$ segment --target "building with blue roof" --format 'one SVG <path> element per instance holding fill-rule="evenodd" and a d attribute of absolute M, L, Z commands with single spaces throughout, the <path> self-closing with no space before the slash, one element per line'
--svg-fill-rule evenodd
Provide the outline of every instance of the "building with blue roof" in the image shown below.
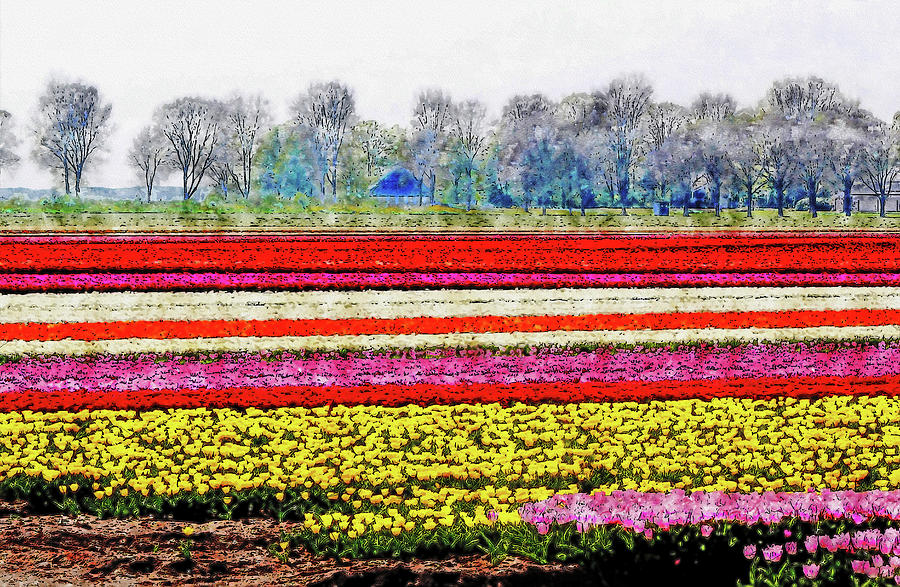
<path fill-rule="evenodd" d="M 402 167 L 394 167 L 369 188 L 370 195 L 379 200 L 383 200 L 388 204 L 392 204 L 400 206 L 417 204 L 421 189 L 421 182 L 408 170 Z"/>

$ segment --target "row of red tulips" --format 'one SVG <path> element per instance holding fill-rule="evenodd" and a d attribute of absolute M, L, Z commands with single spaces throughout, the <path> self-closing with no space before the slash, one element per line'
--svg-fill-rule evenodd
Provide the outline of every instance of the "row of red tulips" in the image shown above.
<path fill-rule="evenodd" d="M 455 273 L 389 272 L 304 273 L 298 272 L 201 272 L 101 273 L 94 273 L 0 274 L 0 292 L 17 293 L 40 292 L 119 291 L 270 290 L 335 290 L 461 288 L 483 289 L 526 288 L 629 288 L 654 287 L 793 287 L 900 286 L 900 274 L 892 273 L 675 273 L 533 273 L 459 272 Z"/>
<path fill-rule="evenodd" d="M 37 237 L 0 239 L 0 272 L 107 271 L 385 271 L 422 272 L 451 271 L 651 273 L 775 272 L 892 272 L 900 270 L 897 239 L 891 235 L 810 234 L 805 236 L 770 233 L 727 235 L 654 234 L 605 236 L 532 234 L 507 238 L 497 235 L 420 237 L 410 235 L 343 237 L 320 235 L 300 237 L 279 235 L 241 236 L 206 235 L 201 237 Z"/>
<path fill-rule="evenodd" d="M 94 409 L 139 410 L 177 408 L 241 408 L 316 407 L 330 405 L 379 405 L 384 406 L 493 403 L 510 404 L 518 402 L 524 403 L 635 402 L 725 398 L 770 399 L 780 397 L 810 399 L 839 395 L 900 396 L 900 376 L 882 377 L 819 377 L 735 379 L 643 382 L 638 381 L 492 384 L 396 384 L 349 387 L 327 386 L 294 386 L 244 387 L 221 389 L 162 389 L 117 391 L 99 390 L 35 391 L 25 390 L 0 393 L 0 412 L 28 410 L 43 411 Z"/>

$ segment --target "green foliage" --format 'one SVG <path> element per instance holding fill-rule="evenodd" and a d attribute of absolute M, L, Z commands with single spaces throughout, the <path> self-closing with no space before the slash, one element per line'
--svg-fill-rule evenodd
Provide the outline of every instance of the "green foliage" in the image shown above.
<path fill-rule="evenodd" d="M 274 195 L 287 198 L 296 193 L 310 194 L 317 193 L 317 189 L 312 179 L 314 173 L 310 155 L 302 138 L 295 133 L 277 127 L 262 138 L 255 157 L 255 187 L 262 196 Z"/>

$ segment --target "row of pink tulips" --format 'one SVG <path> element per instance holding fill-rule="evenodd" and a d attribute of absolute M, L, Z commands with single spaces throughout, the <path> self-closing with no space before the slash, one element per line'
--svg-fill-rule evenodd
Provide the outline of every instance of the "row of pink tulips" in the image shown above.
<path fill-rule="evenodd" d="M 681 381 L 741 378 L 834 376 L 875 377 L 900 374 L 900 344 L 759 344 L 731 347 L 702 346 L 671 349 L 601 349 L 580 353 L 567 349 L 549 349 L 530 354 L 506 355 L 484 350 L 449 352 L 407 353 L 401 356 L 368 352 L 342 357 L 333 353 L 307 353 L 303 355 L 279 355 L 224 353 L 192 358 L 169 356 L 28 357 L 0 364 L 0 391 L 32 390 L 47 391 L 74 389 L 92 390 L 177 389 L 321 385 L 350 386 L 389 384 L 457 384 L 607 382 L 620 381 Z"/>
<path fill-rule="evenodd" d="M 875 518 L 900 520 L 900 490 L 859 492 L 847 491 L 797 492 L 773 492 L 744 494 L 719 492 L 694 492 L 689 494 L 678 490 L 669 493 L 644 493 L 633 491 L 617 491 L 610 494 L 559 494 L 540 502 L 526 504 L 518 510 L 524 521 L 535 525 L 539 532 L 546 533 L 552 523 L 562 524 L 574 523 L 580 532 L 593 526 L 615 524 L 640 532 L 651 532 L 655 529 L 665 531 L 674 526 L 705 524 L 720 522 L 747 524 L 775 524 L 793 517 L 805 522 L 839 519 L 845 519 L 857 524 Z"/>
<path fill-rule="evenodd" d="M 852 572 L 870 577 L 898 578 L 900 574 L 900 532 L 896 528 L 878 529 L 877 528 L 845 532 L 833 535 L 823 534 L 814 534 L 806 536 L 802 543 L 808 555 L 815 556 L 820 552 L 829 553 L 846 552 L 861 558 L 855 558 L 850 561 Z M 800 553 L 797 540 L 786 540 L 783 544 L 777 543 L 768 545 L 760 549 L 755 545 L 746 545 L 743 549 L 744 556 L 751 560 L 761 554 L 763 560 L 769 563 L 780 563 L 784 556 L 793 556 Z M 822 565 L 811 562 L 802 565 L 802 571 L 807 578 L 814 579 L 818 577 Z M 785 530 L 785 538 L 791 538 L 790 532 Z"/>
<path fill-rule="evenodd" d="M 431 273 L 411 272 L 380 273 L 356 272 L 334 273 L 262 272 L 235 273 L 213 272 L 129 273 L 0 274 L 0 291 L 13 292 L 42 291 L 130 291 L 224 289 L 360 289 L 383 288 L 402 289 L 425 288 L 570 288 L 691 287 L 746 287 L 757 286 L 780 287 L 803 286 L 900 286 L 900 274 L 890 273 L 837 274 L 823 273 L 709 273 L 705 274 L 657 273 L 600 274 L 596 273 Z"/>

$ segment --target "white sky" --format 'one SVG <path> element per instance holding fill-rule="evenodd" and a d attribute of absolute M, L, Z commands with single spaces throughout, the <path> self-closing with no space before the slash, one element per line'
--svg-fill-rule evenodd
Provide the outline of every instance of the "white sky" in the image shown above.
<path fill-rule="evenodd" d="M 158 105 L 185 94 L 223 97 L 235 90 L 263 93 L 272 103 L 276 120 L 287 119 L 289 102 L 312 82 L 340 78 L 355 88 L 358 115 L 390 124 L 407 122 L 416 91 L 429 86 L 442 86 L 456 98 L 478 97 L 486 103 L 492 116 L 498 116 L 505 100 L 514 93 L 542 91 L 557 99 L 571 92 L 600 88 L 620 73 L 643 72 L 654 83 L 657 98 L 686 104 L 702 90 L 731 92 L 742 106 L 755 105 L 775 78 L 815 73 L 834 82 L 881 118 L 888 119 L 900 108 L 900 4 L 894 0 L 784 0 L 762 1 L 607 0 L 557 1 L 508 0 L 270 1 L 183 0 L 119 1 L 0 0 L 0 107 L 13 113 L 21 143 L 17 151 L 25 161 L 15 172 L 0 175 L 4 186 L 49 187 L 55 178 L 27 160 L 33 143 L 27 129 L 39 94 L 51 76 L 93 83 L 113 106 L 114 131 L 103 163 L 85 171 L 86 184 L 115 187 L 139 185 L 126 164 L 127 147 Z"/>

